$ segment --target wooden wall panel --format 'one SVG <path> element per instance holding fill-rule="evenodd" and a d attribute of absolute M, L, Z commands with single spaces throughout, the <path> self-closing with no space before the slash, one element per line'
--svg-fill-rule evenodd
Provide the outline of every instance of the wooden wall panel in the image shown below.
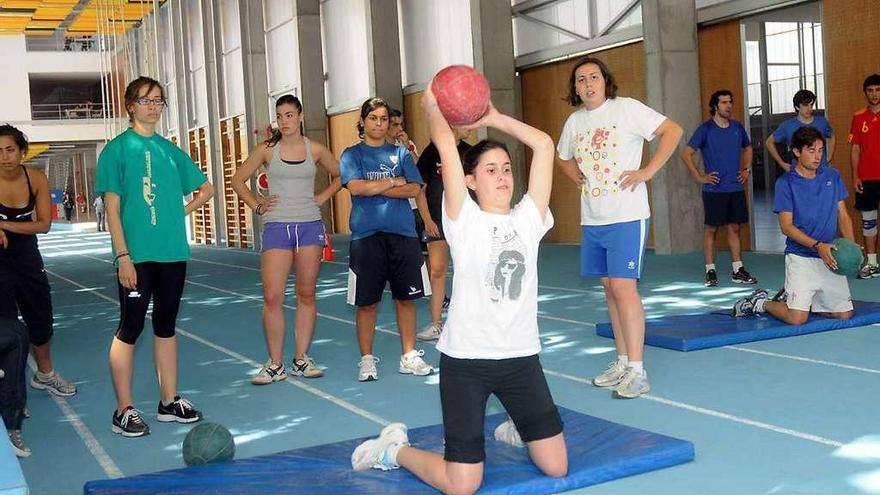
<path fill-rule="evenodd" d="M 850 155 L 851 148 L 846 139 L 848 135 L 853 113 L 865 107 L 866 103 L 862 89 L 862 83 L 867 75 L 880 72 L 880 32 L 876 28 L 880 23 L 880 11 L 876 0 L 835 0 L 823 2 L 822 24 L 826 65 L 826 89 L 827 117 L 835 131 L 837 143 L 833 164 L 841 173 L 850 193 L 847 203 L 853 220 L 856 239 L 861 242 L 862 238 L 860 213 L 853 208 L 854 194 Z"/>
<path fill-rule="evenodd" d="M 523 120 L 527 123 L 546 132 L 557 142 L 565 121 L 575 109 L 567 103 L 569 74 L 577 59 L 572 59 L 521 71 Z M 555 225 L 545 239 L 550 242 L 580 244 L 580 191 L 557 167 L 554 172 L 554 183 L 550 206 L 555 218 Z M 614 74 L 619 86 L 618 94 L 644 101 L 646 96 L 645 67 L 645 58 L 643 44 L 638 42 L 590 54 L 605 62 Z M 650 238 L 649 245 L 654 241 Z"/>
<path fill-rule="evenodd" d="M 739 19 L 698 29 L 700 88 L 700 100 L 704 119 L 710 118 L 708 103 L 710 97 L 713 92 L 720 89 L 729 89 L 733 94 L 734 107 L 733 118 L 748 128 L 748 124 L 745 120 L 743 86 L 744 79 L 742 66 L 740 24 Z M 743 250 L 751 250 L 752 244 L 750 228 L 743 228 L 740 236 Z M 726 229 L 719 229 L 716 238 L 716 249 L 728 250 Z M 678 166 L 685 167 L 679 156 L 675 155 L 667 166 Z M 687 141 L 694 132 L 695 128 L 685 128 L 685 135 L 683 139 Z M 749 194 L 748 203 L 751 209 L 751 198 Z M 695 183 L 693 187 L 701 187 Z"/>
<path fill-rule="evenodd" d="M 342 152 L 348 147 L 360 141 L 356 127 L 359 117 L 359 109 L 328 117 L 329 145 L 330 150 L 338 160 L 341 156 Z M 334 197 L 333 201 L 334 227 L 334 233 L 350 234 L 349 219 L 351 207 L 351 198 L 347 189 L 343 187 Z"/>

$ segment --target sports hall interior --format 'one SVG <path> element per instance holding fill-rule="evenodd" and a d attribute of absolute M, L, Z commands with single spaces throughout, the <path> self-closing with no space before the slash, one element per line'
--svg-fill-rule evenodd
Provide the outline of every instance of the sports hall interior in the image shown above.
<path fill-rule="evenodd" d="M 196 400 L 207 418 L 227 426 L 236 439 L 236 460 L 273 463 L 271 455 L 371 436 L 389 421 L 403 421 L 413 429 L 442 423 L 437 377 L 400 376 L 394 369 L 399 347 L 393 302 L 387 292 L 380 306 L 376 347 L 382 379 L 359 384 L 353 308 L 345 303 L 351 199 L 345 187 L 321 210 L 336 260 L 323 262 L 317 288 L 318 319 L 311 354 L 317 355 L 326 375 L 312 380 L 297 377 L 263 388 L 249 383 L 266 357 L 261 321 L 260 218 L 233 192 L 231 177 L 275 120 L 274 100 L 289 93 L 303 100 L 305 137 L 326 145 L 336 157 L 359 140 L 356 126 L 362 101 L 376 95 L 403 112 L 406 132 L 420 150 L 431 142 L 421 98 L 433 74 L 449 64 L 471 65 L 487 76 L 496 108 L 558 138 L 572 108 L 567 101 L 570 70 L 584 54 L 602 59 L 616 76 L 619 95 L 636 98 L 679 123 L 686 133 L 677 151 L 649 185 L 651 228 L 640 289 L 647 319 L 726 310 L 753 289 L 723 281 L 716 287 L 703 287 L 703 214 L 699 188 L 680 159 L 687 139 L 707 117 L 709 95 L 721 88 L 732 91 L 734 117 L 749 131 L 754 155 L 747 191 L 750 219 L 742 234 L 744 261 L 763 288 L 782 287 L 784 239 L 772 207 L 774 182 L 781 173 L 763 143 L 775 127 L 794 114 L 791 96 L 803 87 L 817 93 L 816 109 L 835 129 L 837 150 L 831 162 L 851 190 L 847 201 L 857 243 L 863 236 L 854 207 L 848 133 L 853 114 L 866 105 L 861 81 L 880 69 L 880 2 L 869 0 L 0 0 L 0 51 L 7 62 L 1 84 L 5 100 L 0 119 L 23 130 L 31 143 L 27 166 L 44 171 L 55 192 L 53 229 L 38 239 L 52 289 L 55 322 L 53 356 L 59 370 L 78 385 L 78 395 L 62 399 L 30 388 L 24 433 L 33 455 L 21 460 L 0 451 L 0 479 L 19 479 L 18 485 L 0 486 L 0 494 L 75 494 L 91 480 L 117 480 L 184 467 L 180 447 L 190 425 L 158 426 L 146 438 L 126 439 L 109 431 L 113 394 L 106 354 L 120 315 L 109 234 L 95 231 L 94 191 L 96 163 L 104 144 L 128 126 L 122 95 L 128 82 L 142 74 L 162 82 L 168 100 L 159 131 L 189 154 L 217 190 L 212 200 L 186 219 L 192 252 L 178 325 L 180 389 Z M 556 223 L 541 244 L 538 311 L 544 372 L 559 407 L 692 443 L 693 460 L 570 490 L 570 494 L 880 494 L 880 324 L 682 352 L 648 345 L 645 359 L 652 373 L 652 392 L 633 401 L 619 401 L 590 384 L 590 376 L 614 357 L 614 342 L 595 333 L 608 316 L 599 280 L 578 277 L 581 191 L 556 167 L 550 206 Z M 152 410 L 156 387 L 151 338 L 142 338 L 137 349 L 133 386 L 144 410 Z M 525 191 L 530 154 L 510 137 L 480 129 L 466 139 L 472 142 L 489 137 L 509 143 L 518 199 Z M 381 490 L 349 473 L 310 488 L 316 493 L 375 493 Z M 854 301 L 880 302 L 880 279 L 849 280 Z M 292 276 L 287 291 L 285 360 L 290 360 L 295 299 Z M 724 230 L 719 230 L 717 263 L 726 271 L 729 264 Z M 440 361 L 433 344 L 418 343 L 430 365 Z M 60 202 L 62 190 L 77 199 L 68 219 Z M 418 328 L 430 318 L 426 300 L 418 302 Z M 329 185 L 330 176 L 318 176 L 315 189 Z M 503 411 L 498 401 L 490 403 L 488 415 Z M 586 436 L 579 441 L 601 444 L 605 439 Z M 646 145 L 643 164 L 655 148 Z"/>

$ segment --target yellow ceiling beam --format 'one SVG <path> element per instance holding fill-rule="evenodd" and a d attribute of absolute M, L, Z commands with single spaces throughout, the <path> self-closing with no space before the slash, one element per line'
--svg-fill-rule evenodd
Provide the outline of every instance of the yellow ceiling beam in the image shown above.
<path fill-rule="evenodd" d="M 23 157 L 22 162 L 26 162 L 36 157 L 46 151 L 50 149 L 50 144 L 46 143 L 29 143 L 28 150 L 27 154 Z"/>

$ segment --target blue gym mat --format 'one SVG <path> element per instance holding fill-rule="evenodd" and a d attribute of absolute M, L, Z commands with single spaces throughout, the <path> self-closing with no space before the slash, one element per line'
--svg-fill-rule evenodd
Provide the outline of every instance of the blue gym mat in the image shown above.
<path fill-rule="evenodd" d="M 874 324 L 880 322 L 880 303 L 872 302 L 854 301 L 854 316 L 849 320 L 837 320 L 811 315 L 807 323 L 799 326 L 789 325 L 769 315 L 753 316 L 738 318 L 731 317 L 729 310 L 698 314 L 668 316 L 660 318 L 647 320 L 645 341 L 647 345 L 686 352 L 729 345 L 794 336 Z M 614 338 L 610 323 L 597 324 L 596 332 L 599 336 Z"/>
<path fill-rule="evenodd" d="M 402 469 L 386 472 L 376 470 L 360 473 L 351 470 L 350 455 L 363 438 L 336 443 L 311 447 L 214 465 L 177 469 L 119 479 L 92 481 L 85 484 L 84 493 L 90 495 L 178 494 L 185 495 L 222 493 L 226 494 L 273 495 L 281 493 L 309 493 L 433 494 L 438 492 Z M 545 477 L 528 459 L 527 451 L 496 442 L 493 438 L 494 428 L 507 418 L 504 413 L 486 417 L 486 450 L 487 460 L 481 494 L 543 494 L 556 493 L 679 464 L 694 460 L 694 447 L 690 442 L 614 423 L 566 409 L 559 408 L 564 422 L 569 455 L 569 476 L 559 479 Z M 435 451 L 442 450 L 442 424 L 409 430 L 411 445 Z"/>

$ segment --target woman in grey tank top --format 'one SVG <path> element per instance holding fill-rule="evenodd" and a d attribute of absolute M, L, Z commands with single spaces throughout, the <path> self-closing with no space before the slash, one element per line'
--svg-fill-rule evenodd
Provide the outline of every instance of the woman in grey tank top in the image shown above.
<path fill-rule="evenodd" d="M 295 269 L 297 308 L 295 322 L 295 351 L 290 374 L 310 378 L 320 377 L 324 373 L 307 353 L 312 339 L 317 313 L 315 298 L 316 285 L 325 239 L 325 231 L 319 208 L 341 188 L 338 161 L 326 147 L 302 136 L 302 105 L 294 95 L 284 95 L 276 101 L 276 119 L 278 128 L 267 141 L 256 146 L 232 179 L 233 188 L 242 200 L 263 218 L 261 272 L 264 294 L 263 325 L 270 358 L 251 382 L 258 386 L 286 379 L 287 375 L 282 361 L 285 336 L 285 322 L 283 308 L 286 285 L 291 268 Z M 269 195 L 257 197 L 246 184 L 262 165 L 266 167 L 269 184 Z M 319 166 L 334 178 L 329 186 L 316 194 L 314 181 Z"/>

